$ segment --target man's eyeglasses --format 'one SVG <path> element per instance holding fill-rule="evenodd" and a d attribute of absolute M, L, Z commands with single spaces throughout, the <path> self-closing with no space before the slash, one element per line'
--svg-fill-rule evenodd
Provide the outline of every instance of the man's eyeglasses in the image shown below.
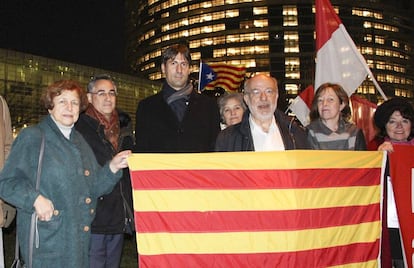
<path fill-rule="evenodd" d="M 91 92 L 89 93 L 97 95 L 100 98 L 106 98 L 107 96 L 111 97 L 115 97 L 119 94 L 114 90 L 110 90 L 109 92 L 105 92 L 104 90 L 99 90 L 96 92 Z"/>
<path fill-rule="evenodd" d="M 257 89 L 253 89 L 253 90 L 246 91 L 246 93 L 254 97 L 258 97 L 263 93 L 268 97 L 273 97 L 276 92 L 275 90 L 271 89 L 266 89 L 262 91 L 262 90 Z"/>

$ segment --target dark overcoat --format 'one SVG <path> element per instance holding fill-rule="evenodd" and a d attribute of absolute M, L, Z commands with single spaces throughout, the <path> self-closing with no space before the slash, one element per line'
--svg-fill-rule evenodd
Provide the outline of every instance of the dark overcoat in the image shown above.
<path fill-rule="evenodd" d="M 135 138 L 136 144 L 136 152 L 151 152 L 155 153 L 172 152 L 203 152 L 214 151 L 215 140 L 217 135 L 220 130 L 220 118 L 217 103 L 213 98 L 197 93 L 193 91 L 190 95 L 187 110 L 181 123 L 179 122 L 174 112 L 164 99 L 163 95 L 162 91 L 139 102 L 136 114 Z"/>
<path fill-rule="evenodd" d="M 229 127 L 220 132 L 217 138 L 215 150 L 221 152 L 250 151 L 255 151 L 249 120 L 250 113 L 248 110 L 244 113 L 242 121 L 238 124 Z M 280 111 L 276 109 L 274 115 L 286 150 L 301 149 L 310 149 L 310 147 L 307 140 L 306 131 L 300 127 L 292 120 Z"/>
<path fill-rule="evenodd" d="M 99 197 L 96 212 L 95 218 L 91 225 L 92 229 L 91 232 L 95 234 L 121 234 L 125 232 L 126 224 L 126 220 L 130 220 L 124 202 L 128 202 L 128 206 L 132 209 L 132 201 L 128 200 L 131 198 L 131 186 L 128 169 L 123 169 L 123 178 L 118 182 L 110 193 Z M 114 155 L 120 151 L 115 149 L 109 140 L 105 137 L 104 128 L 97 120 L 82 112 L 74 127 L 81 133 L 92 149 L 99 164 L 103 166 L 112 159 Z M 118 139 L 119 143 L 119 147 L 122 147 L 122 140 Z M 123 149 L 133 149 L 131 148 L 120 148 Z"/>
<path fill-rule="evenodd" d="M 41 139 L 41 130 L 45 136 L 45 148 L 40 183 L 40 193 L 52 201 L 55 209 L 54 215 L 50 221 L 37 221 L 36 228 L 38 239 L 33 252 L 33 267 L 89 267 L 88 255 L 90 236 L 90 225 L 95 215 L 96 200 L 100 196 L 111 191 L 121 176 L 123 172 L 112 173 L 107 164 L 102 169 L 98 164 L 91 149 L 79 132 L 73 129 L 69 139 L 65 138 L 49 114 L 36 126 L 23 129 L 13 144 L 11 152 L 0 175 L 0 196 L 17 207 L 17 229 L 23 260 L 28 261 L 28 244 L 31 215 L 34 211 L 33 203 L 39 194 L 35 189 L 35 185 Z"/>

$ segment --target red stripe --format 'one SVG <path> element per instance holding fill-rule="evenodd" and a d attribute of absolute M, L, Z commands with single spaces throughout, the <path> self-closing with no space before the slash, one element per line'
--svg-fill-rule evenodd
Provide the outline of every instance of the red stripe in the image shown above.
<path fill-rule="evenodd" d="M 139 267 L 142 268 L 165 268 L 169 267 L 173 268 L 180 267 L 202 268 L 217 267 L 254 267 L 267 268 L 282 267 L 287 268 L 310 267 L 326 267 L 345 264 L 364 262 L 377 259 L 377 255 L 379 248 L 379 241 L 372 243 L 364 243 L 305 251 L 274 253 L 236 254 L 183 254 L 157 255 L 149 256 L 139 255 Z"/>
<path fill-rule="evenodd" d="M 348 225 L 366 222 L 379 221 L 379 204 L 372 204 L 365 206 L 341 207 L 318 209 L 279 211 L 230 211 L 220 212 L 216 211 L 200 212 L 135 212 L 136 223 L 136 227 L 139 233 L 164 232 L 209 232 L 253 231 L 267 231 L 298 230 L 320 228 L 333 226 Z"/>
<path fill-rule="evenodd" d="M 234 76 L 232 77 L 224 76 L 220 76 L 220 74 L 219 74 L 216 80 L 213 81 L 219 83 L 236 84 L 240 84 L 242 77 L 238 77 Z"/>
<path fill-rule="evenodd" d="M 209 64 L 210 68 L 211 68 L 216 72 L 220 72 L 225 71 L 225 69 L 235 70 L 235 71 L 239 72 L 243 72 L 247 69 L 245 67 L 241 67 L 232 65 L 222 64 Z"/>
<path fill-rule="evenodd" d="M 381 172 L 381 168 L 353 169 L 305 169 L 301 170 L 298 176 L 298 170 L 169 170 L 131 171 L 133 188 L 141 190 L 146 189 L 249 189 L 273 189 L 282 188 L 286 189 L 297 188 L 313 188 L 359 186 L 367 186 L 378 185 Z"/>
<path fill-rule="evenodd" d="M 226 74 L 230 77 L 234 77 L 241 78 L 244 76 L 244 73 L 238 73 L 238 71 L 235 73 L 234 71 L 228 70 L 217 70 L 216 75 L 217 73 L 218 77 L 223 77 L 224 75 L 222 74 Z"/>
<path fill-rule="evenodd" d="M 316 47 L 317 52 L 330 38 L 335 31 L 339 29 L 339 25 L 343 23 L 340 20 L 332 6 L 329 0 L 316 0 Z"/>

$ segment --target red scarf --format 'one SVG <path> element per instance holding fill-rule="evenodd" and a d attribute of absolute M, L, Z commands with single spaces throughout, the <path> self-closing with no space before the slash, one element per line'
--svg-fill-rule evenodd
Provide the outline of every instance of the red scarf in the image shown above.
<path fill-rule="evenodd" d="M 110 141 L 116 151 L 118 151 L 118 140 L 120 133 L 120 129 L 118 113 L 117 112 L 115 108 L 113 112 L 112 112 L 110 121 L 108 121 L 104 115 L 97 111 L 93 105 L 89 104 L 88 108 L 86 109 L 85 114 L 86 114 L 91 117 L 98 121 L 100 124 L 104 126 L 104 133 L 107 140 Z"/>

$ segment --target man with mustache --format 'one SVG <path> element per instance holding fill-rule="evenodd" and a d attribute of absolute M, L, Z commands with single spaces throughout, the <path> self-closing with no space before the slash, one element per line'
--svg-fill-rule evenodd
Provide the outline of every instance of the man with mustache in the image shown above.
<path fill-rule="evenodd" d="M 247 80 L 244 85 L 244 99 L 248 107 L 240 123 L 229 127 L 219 133 L 216 142 L 216 151 L 277 151 L 297 149 L 309 149 L 305 131 L 297 125 L 282 112 L 277 110 L 278 90 L 277 79 L 263 74 L 259 74 Z"/>

